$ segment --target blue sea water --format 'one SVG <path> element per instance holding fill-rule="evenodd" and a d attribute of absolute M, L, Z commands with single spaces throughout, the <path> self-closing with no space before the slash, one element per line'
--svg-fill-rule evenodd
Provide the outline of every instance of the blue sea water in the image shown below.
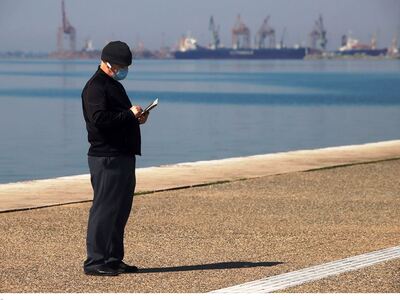
<path fill-rule="evenodd" d="M 127 78 L 123 83 L 133 103 L 145 106 L 157 96 L 161 103 L 151 114 L 148 123 L 142 126 L 142 157 L 138 158 L 138 167 L 155 166 L 181 162 L 216 159 L 293 150 L 373 142 L 400 138 L 400 64 L 399 60 L 257 61 L 208 61 L 141 60 L 135 61 Z M 98 61 L 22 60 L 0 60 L 0 183 L 87 173 L 87 138 L 82 114 L 80 94 L 85 83 L 97 69 Z"/>

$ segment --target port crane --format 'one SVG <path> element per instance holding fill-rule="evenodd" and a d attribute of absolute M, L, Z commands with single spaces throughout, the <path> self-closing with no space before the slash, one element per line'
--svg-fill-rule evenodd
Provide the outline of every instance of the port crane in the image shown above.
<path fill-rule="evenodd" d="M 284 43 L 284 39 L 286 34 L 286 28 L 285 26 L 282 34 L 281 37 L 279 44 L 279 48 L 283 48 L 285 47 Z"/>
<path fill-rule="evenodd" d="M 398 39 L 397 36 L 394 36 L 392 40 L 390 48 L 389 47 L 388 52 L 389 56 L 394 57 L 398 57 L 399 53 L 398 43 Z"/>
<path fill-rule="evenodd" d="M 232 30 L 232 45 L 234 49 L 249 49 L 250 47 L 250 30 L 242 21 L 239 14 L 238 14 L 236 22 Z"/>
<path fill-rule="evenodd" d="M 276 47 L 275 40 L 275 29 L 270 26 L 269 27 L 268 21 L 269 23 L 270 16 L 267 16 L 264 20 L 260 28 L 257 33 L 256 40 L 256 44 L 257 48 L 262 49 L 267 48 L 265 42 L 268 37 L 269 40 L 268 48 L 274 48 Z"/>
<path fill-rule="evenodd" d="M 326 31 L 323 22 L 323 18 L 321 14 L 318 19 L 315 22 L 313 29 L 310 34 L 310 45 L 312 49 L 318 49 L 325 50 L 327 44 Z"/>
<path fill-rule="evenodd" d="M 63 41 L 66 35 L 69 37 L 70 47 L 70 51 L 75 53 L 76 49 L 76 29 L 72 26 L 67 18 L 66 13 L 64 0 L 62 0 L 61 4 L 62 16 L 62 25 L 58 30 L 57 41 L 58 49 L 59 53 L 60 53 L 64 52 L 63 45 Z"/>
<path fill-rule="evenodd" d="M 213 39 L 211 46 L 212 49 L 216 49 L 220 47 L 219 27 L 218 25 L 218 27 L 215 25 L 213 16 L 210 17 L 209 26 L 209 30 L 211 31 Z"/>

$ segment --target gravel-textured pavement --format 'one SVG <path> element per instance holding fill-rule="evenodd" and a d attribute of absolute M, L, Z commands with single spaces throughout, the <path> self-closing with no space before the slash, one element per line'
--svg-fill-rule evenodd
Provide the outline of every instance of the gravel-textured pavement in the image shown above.
<path fill-rule="evenodd" d="M 400 292 L 400 259 L 395 260 L 354 271 L 331 277 L 314 282 L 305 284 L 281 291 L 279 291 L 280 293 L 285 292 L 302 293 L 306 292 L 321 293 L 378 293 L 391 293 Z"/>
<path fill-rule="evenodd" d="M 400 160 L 387 161 L 314 171 L 285 174 L 201 187 L 136 196 L 133 212 L 126 229 L 125 245 L 126 251 L 125 262 L 137 264 L 142 271 L 137 274 L 125 274 L 112 278 L 104 278 L 85 276 L 82 271 L 82 263 L 85 258 L 85 238 L 87 217 L 90 203 L 76 204 L 18 212 L 0 213 L 0 292 L 205 292 L 246 282 L 380 249 L 400 245 Z M 367 284 L 369 292 L 399 292 L 399 261 L 392 261 L 387 263 L 293 288 L 286 291 L 317 292 L 343 292 L 364 291 L 363 287 Z"/>

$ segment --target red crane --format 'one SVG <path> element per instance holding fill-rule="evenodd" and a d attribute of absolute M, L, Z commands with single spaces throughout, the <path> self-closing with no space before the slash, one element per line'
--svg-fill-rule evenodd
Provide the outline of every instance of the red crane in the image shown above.
<path fill-rule="evenodd" d="M 60 53 L 64 52 L 63 45 L 63 41 L 66 35 L 69 37 L 70 47 L 70 51 L 75 53 L 76 49 L 76 29 L 72 26 L 67 18 L 66 13 L 64 0 L 62 0 L 61 4 L 62 16 L 62 25 L 58 30 L 58 50 Z"/>
<path fill-rule="evenodd" d="M 232 30 L 232 40 L 233 48 L 236 49 L 246 49 L 250 48 L 250 31 L 248 27 L 241 21 L 240 15 L 238 15 L 236 22 Z"/>

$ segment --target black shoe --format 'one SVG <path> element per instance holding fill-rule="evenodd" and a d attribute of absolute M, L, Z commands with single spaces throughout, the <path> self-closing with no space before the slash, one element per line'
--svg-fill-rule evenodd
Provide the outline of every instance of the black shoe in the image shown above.
<path fill-rule="evenodd" d="M 117 269 L 119 273 L 134 273 L 138 272 L 138 268 L 135 266 L 127 265 L 126 263 L 122 262 L 121 262 L 117 265 Z"/>
<path fill-rule="evenodd" d="M 114 269 L 108 266 L 104 265 L 100 265 L 100 266 L 91 267 L 91 268 L 84 269 L 84 273 L 87 275 L 100 276 L 115 276 L 119 275 L 120 272 L 116 269 Z"/>

